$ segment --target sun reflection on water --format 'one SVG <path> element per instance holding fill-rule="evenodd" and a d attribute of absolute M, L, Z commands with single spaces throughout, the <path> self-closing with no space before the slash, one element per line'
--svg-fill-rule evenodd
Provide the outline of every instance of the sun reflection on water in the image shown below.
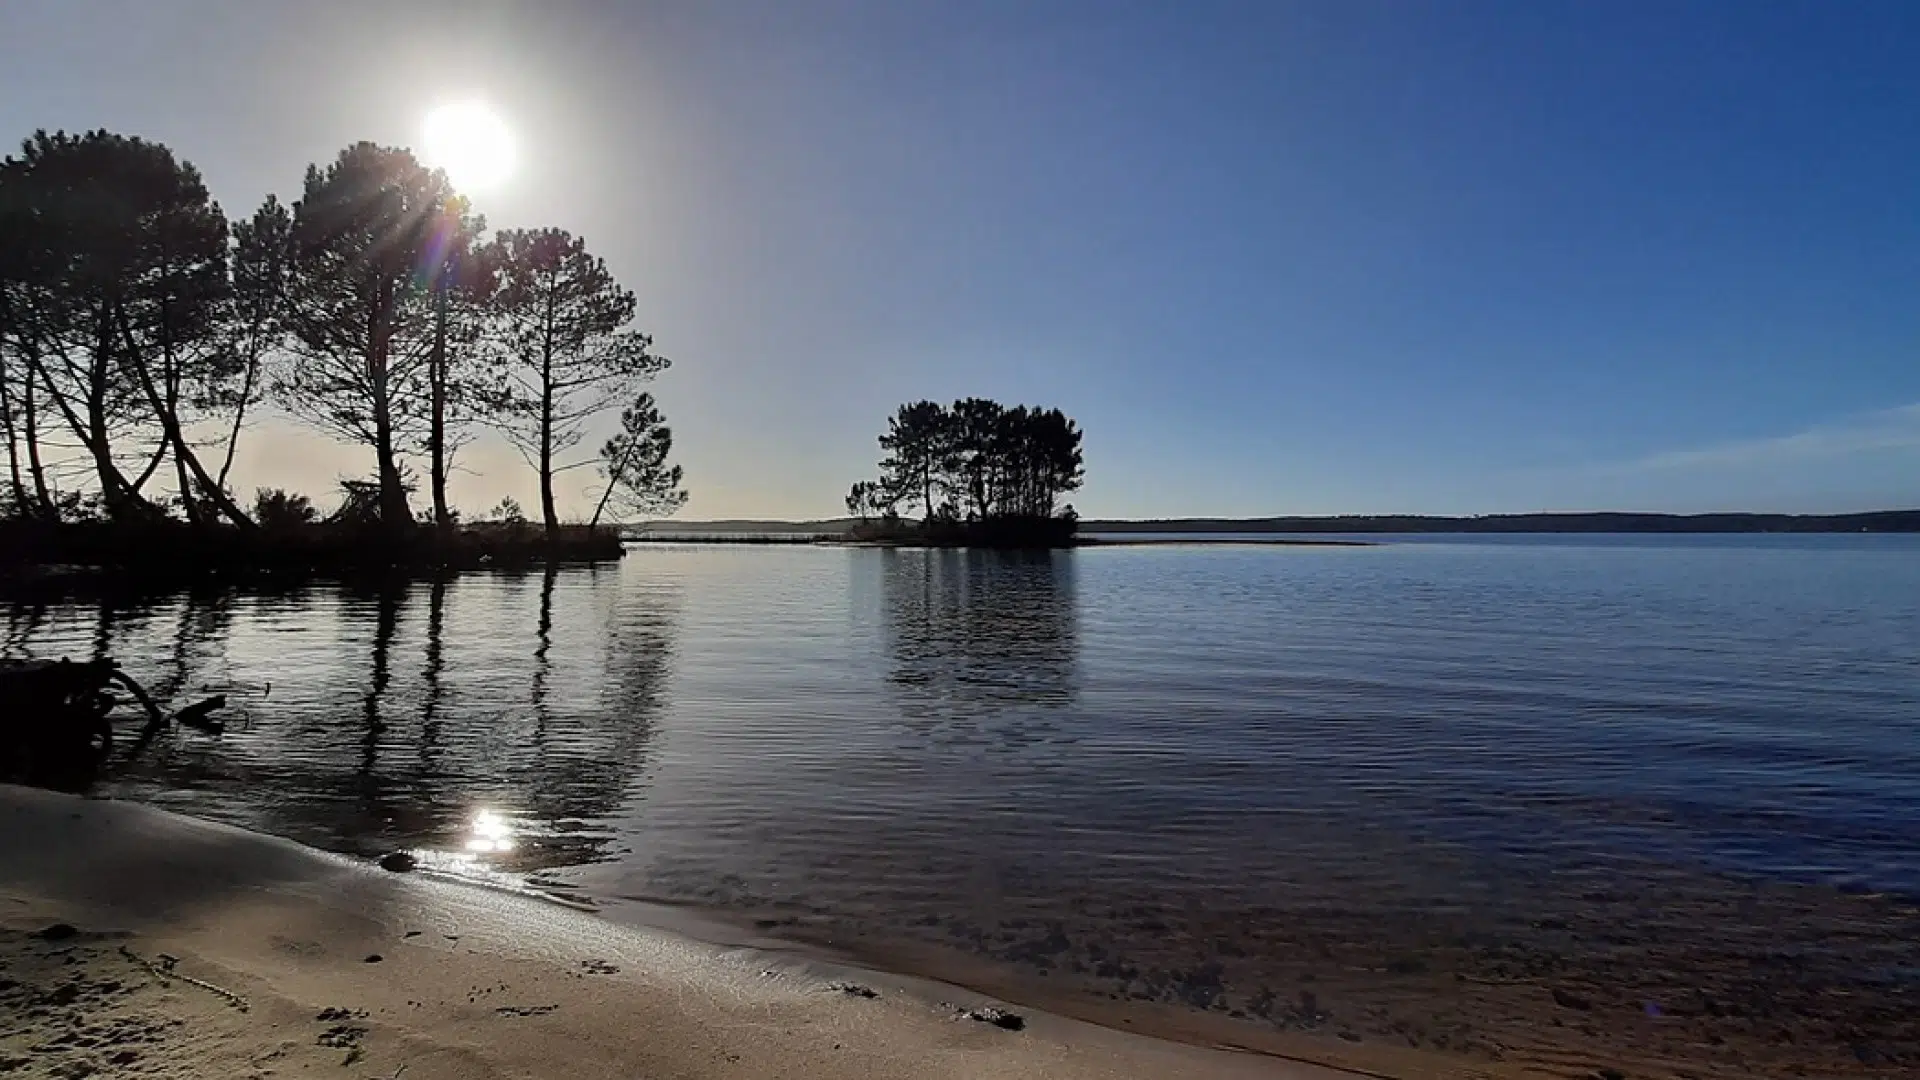
<path fill-rule="evenodd" d="M 467 852 L 477 855 L 504 853 L 514 850 L 515 845 L 512 826 L 506 818 L 495 811 L 482 809 L 475 814 L 465 846 Z"/>
<path fill-rule="evenodd" d="M 493 809 L 480 809 L 473 812 L 442 847 L 408 849 L 404 854 L 414 860 L 414 867 L 426 873 L 451 877 L 516 892 L 530 892 L 520 875 L 524 871 L 511 856 L 520 846 L 520 834 L 527 831 L 512 813 Z"/>

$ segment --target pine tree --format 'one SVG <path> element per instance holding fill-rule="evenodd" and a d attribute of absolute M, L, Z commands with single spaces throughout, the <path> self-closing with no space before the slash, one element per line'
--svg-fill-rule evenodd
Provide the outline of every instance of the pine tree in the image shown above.
<path fill-rule="evenodd" d="M 610 504 L 628 521 L 671 515 L 685 504 L 689 496 L 683 488 L 682 467 L 668 463 L 673 436 L 649 393 L 641 393 L 621 415 L 621 430 L 604 444 L 601 458 L 603 474 L 607 484 L 588 524 L 595 527 Z"/>
<path fill-rule="evenodd" d="M 275 385 L 280 401 L 290 412 L 323 429 L 368 446 L 374 452 L 380 519 L 391 530 L 412 524 L 400 454 L 430 436 L 435 282 L 444 268 L 446 252 L 462 249 L 478 229 L 442 174 L 422 167 L 410 152 L 362 142 L 346 148 L 328 168 L 308 167 L 302 199 L 294 206 L 290 265 L 282 320 L 295 356 Z"/>
<path fill-rule="evenodd" d="M 619 285 L 601 259 L 588 252 L 583 241 L 560 229 L 504 231 L 489 245 L 485 259 L 494 277 L 487 303 L 499 346 L 496 374 L 489 401 L 491 418 L 536 470 L 540 487 L 542 519 L 550 537 L 559 528 L 554 486 L 556 474 L 590 462 L 561 463 L 562 455 L 583 440 L 588 422 L 670 365 L 667 359 L 651 352 L 652 338 L 630 327 L 637 306 L 634 294 Z"/>

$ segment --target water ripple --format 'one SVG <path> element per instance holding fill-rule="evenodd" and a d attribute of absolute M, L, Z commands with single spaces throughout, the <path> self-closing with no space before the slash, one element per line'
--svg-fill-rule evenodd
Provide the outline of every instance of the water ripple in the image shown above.
<path fill-rule="evenodd" d="M 187 594 L 147 602 L 11 608 L 4 639 L 11 654 L 115 655 L 163 694 L 235 686 L 245 719 L 220 741 L 175 737 L 124 788 L 174 807 L 351 851 L 456 850 L 481 810 L 511 819 L 517 842 L 487 857 L 514 873 L 540 872 L 609 893 L 757 905 L 787 903 L 902 922 L 997 910 L 1104 883 L 1118 894 L 1248 910 L 1298 890 L 1305 865 L 1331 880 L 1385 881 L 1432 851 L 1467 849 L 1496 864 L 1589 866 L 1622 856 L 1682 867 L 1920 891 L 1920 546 L 1911 537 L 1722 541 L 1407 544 L 1366 550 L 1094 549 L 1052 555 L 648 545 L 618 566 L 271 595 Z M 1404 884 L 1397 896 L 1445 905 L 1460 883 Z"/>

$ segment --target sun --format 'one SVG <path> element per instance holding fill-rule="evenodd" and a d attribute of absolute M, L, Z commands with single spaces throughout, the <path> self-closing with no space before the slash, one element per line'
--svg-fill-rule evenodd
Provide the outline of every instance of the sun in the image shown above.
<path fill-rule="evenodd" d="M 498 113 L 484 103 L 470 101 L 440 105 L 427 115 L 424 128 L 425 159 L 428 165 L 443 169 L 456 189 L 469 194 L 497 187 L 511 175 L 516 161 L 516 149 L 512 133 Z"/>

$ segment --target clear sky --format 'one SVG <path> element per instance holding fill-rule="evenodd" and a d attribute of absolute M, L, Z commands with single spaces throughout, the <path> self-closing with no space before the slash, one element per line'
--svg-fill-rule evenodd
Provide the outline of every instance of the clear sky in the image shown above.
<path fill-rule="evenodd" d="M 676 364 L 653 388 L 674 426 L 694 498 L 683 517 L 837 515 L 848 483 L 871 473 L 884 418 L 901 400 L 979 395 L 1062 407 L 1085 428 L 1089 481 L 1075 501 L 1086 516 L 1584 509 L 1833 511 L 1920 504 L 1920 4 L 1909 0 L 1509 2 L 987 2 L 983 0 L 362 3 L 10 0 L 0 6 L 0 135 L 100 126 L 162 140 L 200 167 L 230 214 L 245 215 L 270 191 L 294 198 L 303 169 L 357 138 L 412 145 L 435 102 L 484 97 L 516 130 L 521 168 L 478 205 L 495 226 L 559 224 L 580 234 L 639 295 L 642 323 Z M 251 434 L 238 480 L 331 492 L 335 476 L 368 471 L 356 455 L 280 423 Z M 456 501 L 475 508 L 534 486 L 510 451 L 486 442 L 467 451 Z"/>

